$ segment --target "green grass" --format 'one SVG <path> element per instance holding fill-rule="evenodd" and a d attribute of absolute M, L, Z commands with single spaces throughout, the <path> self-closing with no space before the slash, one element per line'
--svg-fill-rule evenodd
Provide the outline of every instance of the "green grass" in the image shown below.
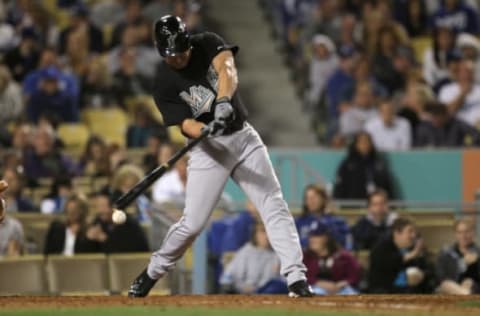
<path fill-rule="evenodd" d="M 480 307 L 480 301 L 466 301 L 458 303 L 457 302 L 457 306 L 461 307 L 470 308 L 476 308 Z"/>
<path fill-rule="evenodd" d="M 363 310 L 357 311 L 341 311 L 343 312 L 322 310 L 316 311 L 306 311 L 302 310 L 298 311 L 290 310 L 268 309 L 225 309 L 189 308 L 157 307 L 126 306 L 122 307 L 76 308 L 42 309 L 30 309 L 4 310 L 0 311 L 1 316 L 53 316 L 58 315 L 63 316 L 137 316 L 201 316 L 250 316 L 312 316 L 316 315 L 327 316 L 369 316 L 373 315 L 378 316 L 431 316 L 435 315 L 450 316 L 458 315 L 458 313 L 437 313 L 423 312 L 377 311 L 375 312 Z"/>

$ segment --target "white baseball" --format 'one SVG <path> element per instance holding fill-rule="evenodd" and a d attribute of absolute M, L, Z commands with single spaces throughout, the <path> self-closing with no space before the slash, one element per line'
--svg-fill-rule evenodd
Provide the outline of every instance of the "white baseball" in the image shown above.
<path fill-rule="evenodd" d="M 125 212 L 121 211 L 122 210 L 115 209 L 112 215 L 112 221 L 116 224 L 121 224 L 125 223 L 125 222 L 127 218 Z"/>

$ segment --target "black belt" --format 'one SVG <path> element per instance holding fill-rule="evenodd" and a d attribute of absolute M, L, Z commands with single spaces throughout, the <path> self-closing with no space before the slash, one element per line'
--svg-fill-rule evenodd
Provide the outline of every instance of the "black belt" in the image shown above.
<path fill-rule="evenodd" d="M 222 134 L 222 136 L 230 135 L 234 133 L 243 129 L 245 125 L 245 120 L 233 121 L 224 131 Z"/>

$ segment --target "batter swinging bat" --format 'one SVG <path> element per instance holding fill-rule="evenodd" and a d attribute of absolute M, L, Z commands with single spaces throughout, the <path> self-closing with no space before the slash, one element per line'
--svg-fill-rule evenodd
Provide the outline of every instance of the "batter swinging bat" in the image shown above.
<path fill-rule="evenodd" d="M 141 194 L 167 171 L 184 155 L 211 133 L 209 128 L 204 128 L 201 134 L 198 138 L 194 139 L 189 143 L 177 152 L 165 163 L 159 166 L 152 171 L 142 179 L 131 189 L 119 198 L 115 203 L 115 208 L 121 210 L 125 209 L 128 206 Z"/>

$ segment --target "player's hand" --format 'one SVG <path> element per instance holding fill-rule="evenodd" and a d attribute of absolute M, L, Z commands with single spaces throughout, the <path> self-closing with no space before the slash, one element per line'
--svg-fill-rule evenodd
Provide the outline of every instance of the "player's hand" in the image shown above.
<path fill-rule="evenodd" d="M 202 128 L 202 133 L 204 129 L 208 129 L 209 131 L 209 135 L 212 136 L 218 136 L 222 135 L 226 127 L 226 123 L 221 121 L 215 120 L 214 120 L 209 123 L 209 124 Z"/>
<path fill-rule="evenodd" d="M 235 113 L 233 107 L 230 102 L 230 100 L 226 97 L 225 97 L 218 99 L 216 102 L 214 116 L 216 121 L 223 122 L 227 125 L 232 122 L 235 118 Z"/>

